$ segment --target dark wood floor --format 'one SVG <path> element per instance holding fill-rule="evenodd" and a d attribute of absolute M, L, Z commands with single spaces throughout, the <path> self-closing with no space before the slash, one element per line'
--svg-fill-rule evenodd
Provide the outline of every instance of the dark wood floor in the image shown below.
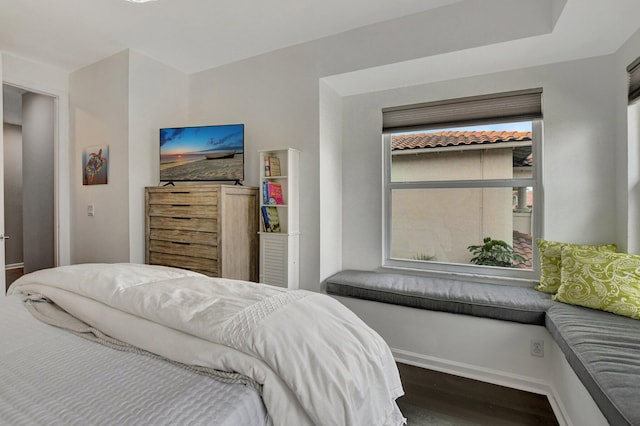
<path fill-rule="evenodd" d="M 475 425 L 499 426 L 514 425 L 559 425 L 546 396 L 522 391 L 403 364 L 398 364 L 405 392 L 405 396 L 398 399 L 398 405 L 407 419 L 409 426 L 422 425 L 470 426 Z"/>
<path fill-rule="evenodd" d="M 15 281 L 17 279 L 22 276 L 24 272 L 23 268 L 14 268 L 16 269 L 11 269 L 7 270 L 5 275 L 6 279 L 6 289 L 8 289 L 9 285 Z"/>

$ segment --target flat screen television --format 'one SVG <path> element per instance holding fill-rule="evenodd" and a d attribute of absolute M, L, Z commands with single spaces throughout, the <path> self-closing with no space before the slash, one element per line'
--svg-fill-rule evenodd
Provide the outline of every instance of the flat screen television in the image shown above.
<path fill-rule="evenodd" d="M 235 181 L 239 183 L 244 180 L 244 124 L 232 124 L 230 125 L 216 125 L 170 128 L 160 128 L 160 182 L 189 181 Z"/>

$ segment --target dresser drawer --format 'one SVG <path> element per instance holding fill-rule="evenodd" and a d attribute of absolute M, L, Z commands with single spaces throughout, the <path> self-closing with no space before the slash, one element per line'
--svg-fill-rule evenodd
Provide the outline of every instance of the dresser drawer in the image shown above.
<path fill-rule="evenodd" d="M 209 232 L 187 231 L 183 230 L 163 229 L 151 229 L 149 235 L 149 240 L 160 240 L 173 242 L 192 243 L 213 246 L 217 246 L 218 234 Z"/>
<path fill-rule="evenodd" d="M 200 184 L 145 188 L 145 262 L 156 265 L 164 265 L 186 269 L 212 276 L 256 281 L 258 277 L 257 272 L 257 237 L 259 221 L 259 189 L 241 186 L 205 183 Z"/>
<path fill-rule="evenodd" d="M 172 204 L 155 204 L 149 205 L 148 212 L 149 216 L 172 217 L 201 218 L 214 218 L 218 217 L 217 206 L 195 205 Z"/>
<path fill-rule="evenodd" d="M 178 191 L 180 190 L 170 191 L 163 190 L 156 192 L 150 190 L 148 200 L 149 205 L 158 204 L 209 205 L 207 206 L 218 205 L 218 193 L 215 191 L 200 191 L 196 190 L 186 191 Z"/>
<path fill-rule="evenodd" d="M 149 264 L 156 265 L 163 265 L 193 270 L 210 275 L 218 274 L 218 261 L 213 259 L 198 258 L 186 256 L 149 251 Z"/>
<path fill-rule="evenodd" d="M 190 218 L 188 217 L 172 217 L 150 216 L 149 219 L 149 225 L 150 229 L 161 229 L 184 230 L 207 232 L 217 232 L 217 219 Z"/>
<path fill-rule="evenodd" d="M 203 258 L 210 259 L 218 259 L 218 250 L 216 246 L 197 244 L 157 240 L 149 240 L 149 250 L 153 252 L 157 252 L 161 253 Z"/>

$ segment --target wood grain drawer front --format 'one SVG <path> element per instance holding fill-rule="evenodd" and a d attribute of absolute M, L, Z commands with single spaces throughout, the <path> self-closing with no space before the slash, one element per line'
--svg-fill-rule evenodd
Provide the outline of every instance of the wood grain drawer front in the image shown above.
<path fill-rule="evenodd" d="M 204 218 L 217 218 L 218 214 L 217 210 L 217 206 L 196 205 L 178 204 L 155 204 L 153 205 L 149 205 L 149 216 L 172 217 Z"/>
<path fill-rule="evenodd" d="M 199 258 L 179 255 L 156 252 L 151 251 L 149 254 L 149 264 L 170 266 L 187 269 L 194 270 L 215 276 L 219 272 L 217 260 L 203 258 Z"/>
<path fill-rule="evenodd" d="M 171 242 L 186 243 L 203 244 L 201 245 L 217 246 L 217 233 L 189 231 L 168 229 L 151 229 L 149 235 L 149 241 L 154 240 L 161 240 Z"/>
<path fill-rule="evenodd" d="M 174 191 L 149 191 L 149 205 L 158 204 L 206 205 L 209 206 L 218 204 L 218 192 L 214 191 Z"/>
<path fill-rule="evenodd" d="M 157 240 L 150 240 L 149 245 L 149 250 L 153 252 L 157 252 L 187 256 L 192 257 L 199 257 L 209 259 L 218 259 L 217 247 L 213 246 L 197 244 L 173 242 Z"/>
<path fill-rule="evenodd" d="M 217 232 L 217 219 L 211 219 L 193 218 L 185 217 L 167 217 L 151 216 L 149 219 L 149 225 L 150 229 L 186 230 L 205 232 Z"/>

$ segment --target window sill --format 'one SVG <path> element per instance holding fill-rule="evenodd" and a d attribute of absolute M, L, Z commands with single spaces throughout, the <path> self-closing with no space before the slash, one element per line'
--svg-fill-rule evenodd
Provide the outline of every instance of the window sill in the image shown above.
<path fill-rule="evenodd" d="M 534 271 L 519 271 L 531 276 L 530 278 L 524 277 L 517 277 L 488 274 L 484 274 L 476 272 L 466 272 L 436 269 L 412 267 L 408 265 L 388 263 L 377 269 L 382 272 L 410 274 L 417 276 L 443 278 L 483 283 L 525 287 L 535 287 L 539 282 Z"/>

